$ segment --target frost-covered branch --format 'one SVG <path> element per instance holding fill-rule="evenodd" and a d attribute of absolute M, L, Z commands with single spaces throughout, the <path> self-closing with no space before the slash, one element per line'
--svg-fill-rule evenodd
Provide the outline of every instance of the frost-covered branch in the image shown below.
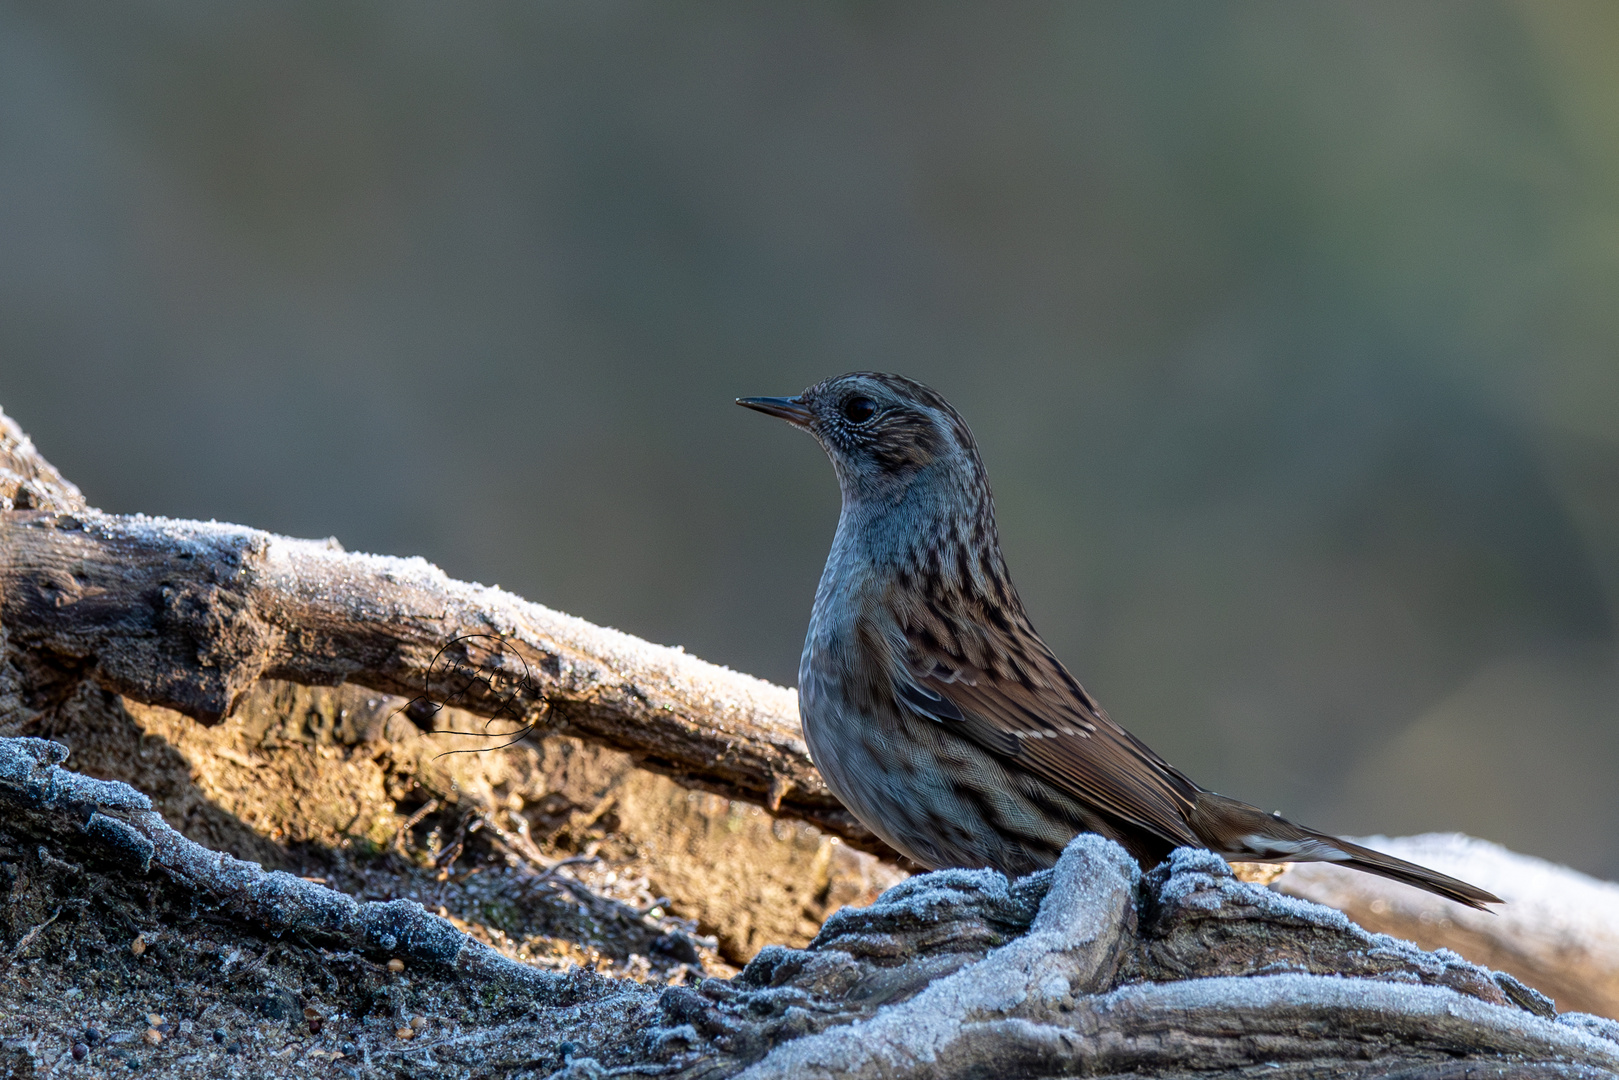
<path fill-rule="evenodd" d="M 542 733 L 569 734 L 629 752 L 644 766 L 696 787 L 798 817 L 870 850 L 885 850 L 828 792 L 802 743 L 792 691 L 528 602 L 501 590 L 454 581 L 426 561 L 347 553 L 334 543 L 291 539 L 235 525 L 108 515 L 87 508 L 8 420 L 0 431 L 0 504 L 34 509 L 0 509 L 0 708 L 13 715 L 50 709 L 84 679 L 143 703 L 167 706 L 210 725 L 225 717 L 239 697 L 261 677 L 319 686 L 350 682 L 404 697 L 443 702 L 504 722 L 497 732 L 535 724 Z M 431 708 L 412 717 L 430 724 Z"/>
<path fill-rule="evenodd" d="M 1505 898 L 1507 902 L 1489 912 L 1473 911 L 1399 884 L 1325 864 L 1291 864 L 1272 886 L 1280 891 L 1337 908 L 1364 927 L 1415 941 L 1427 948 L 1450 948 L 1482 964 L 1507 970 L 1556 999 L 1559 1007 L 1619 1018 L 1619 886 L 1486 842 L 1453 833 L 1402 838 L 1372 837 L 1360 841 L 1372 847 L 1466 879 Z"/>

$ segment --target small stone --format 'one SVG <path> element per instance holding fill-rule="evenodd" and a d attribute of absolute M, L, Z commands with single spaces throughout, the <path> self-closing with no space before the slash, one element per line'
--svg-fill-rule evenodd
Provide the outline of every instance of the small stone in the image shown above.
<path fill-rule="evenodd" d="M 695 945 L 686 934 L 675 931 L 661 936 L 652 943 L 651 950 L 670 957 L 679 962 L 690 964 L 700 963 L 701 958 Z"/>
<path fill-rule="evenodd" d="M 399 973 L 405 971 L 405 966 L 404 961 L 396 957 L 389 960 L 387 964 L 387 968 L 390 972 Z"/>
<path fill-rule="evenodd" d="M 251 1007 L 269 1019 L 287 1021 L 294 1020 L 300 1017 L 302 1009 L 296 996 L 284 988 L 271 986 L 266 988 L 264 993 L 254 996 L 249 1003 Z"/>

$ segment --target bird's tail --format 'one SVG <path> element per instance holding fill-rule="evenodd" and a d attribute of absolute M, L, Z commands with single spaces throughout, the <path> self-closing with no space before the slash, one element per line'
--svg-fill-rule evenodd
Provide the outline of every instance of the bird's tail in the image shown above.
<path fill-rule="evenodd" d="M 1412 885 L 1482 911 L 1485 904 L 1504 902 L 1489 892 L 1427 868 L 1300 826 L 1279 816 L 1211 792 L 1200 792 L 1190 821 L 1196 834 L 1210 849 L 1229 859 L 1255 861 L 1319 861 L 1336 863 Z"/>

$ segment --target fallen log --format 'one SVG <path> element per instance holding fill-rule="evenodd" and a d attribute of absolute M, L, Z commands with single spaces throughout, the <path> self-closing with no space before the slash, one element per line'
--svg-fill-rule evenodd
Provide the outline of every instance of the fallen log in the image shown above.
<path fill-rule="evenodd" d="M 737 978 L 684 987 L 526 971 L 417 907 L 374 905 L 202 850 L 169 827 L 133 789 L 71 774 L 54 743 L 0 739 L 0 882 L 39 918 L 7 935 L 7 963 L 73 965 L 87 913 L 108 906 L 109 924 L 160 909 L 189 952 L 201 950 L 198 919 L 230 939 L 296 958 L 307 982 L 299 1000 L 337 995 L 341 1008 L 307 1017 L 312 1033 L 344 1031 L 368 1075 L 450 1070 L 472 1075 L 599 1076 L 618 1070 L 665 1076 L 1028 1076 L 1190 1072 L 1231 1077 L 1268 1065 L 1268 1075 L 1582 1077 L 1619 1075 L 1619 1024 L 1583 1013 L 1567 1013 L 1518 979 L 1359 928 L 1340 913 L 1237 881 L 1215 856 L 1186 850 L 1144 877 L 1115 845 L 1082 835 L 1055 869 L 1011 883 L 993 873 L 952 871 L 915 877 L 868 908 L 834 914 L 807 950 L 764 949 Z M 622 750 L 681 783 L 797 817 L 863 846 L 879 846 L 825 790 L 799 736 L 791 692 L 481 586 L 455 582 L 424 561 L 345 553 L 334 541 L 298 541 L 238 526 L 101 514 L 0 413 L 0 720 L 15 733 L 47 719 L 86 684 L 216 725 L 258 679 L 327 686 L 350 682 L 411 700 L 408 715 L 427 725 L 442 702 L 500 722 L 497 733 L 566 734 Z M 458 1019 L 419 1041 L 405 1003 L 458 997 Z M 1332 882 L 1340 906 L 1380 914 L 1382 882 Z M 1482 924 L 1467 931 L 1508 959 L 1529 955 L 1519 941 Z M 5 1052 L 43 1062 L 40 1039 L 4 1030 Z M 401 957 L 422 968 L 408 994 L 385 986 Z M 166 958 L 178 994 L 200 975 L 176 953 Z M 1329 888 L 1295 868 L 1282 876 L 1298 893 Z M 405 1019 L 389 1040 L 363 1017 Z M 1573 981 L 1619 966 L 1598 955 Z M 1586 935 L 1589 954 L 1611 947 Z M 175 1057 L 175 1076 L 197 1062 Z"/>
<path fill-rule="evenodd" d="M 208 725 L 220 722 L 250 686 L 265 677 L 325 687 L 349 682 L 423 703 L 412 715 L 426 723 L 438 703 L 503 722 L 497 733 L 568 734 L 628 752 L 643 766 L 694 787 L 802 819 L 867 850 L 888 850 L 827 791 L 800 736 L 794 692 L 485 587 L 454 581 L 426 561 L 347 553 L 334 541 L 295 540 L 235 525 L 104 514 L 90 509 L 8 420 L 9 433 L 0 448 L 0 504 L 28 508 L 0 510 L 0 710 L 19 716 L 50 711 L 86 679 L 140 703 L 169 707 Z"/>

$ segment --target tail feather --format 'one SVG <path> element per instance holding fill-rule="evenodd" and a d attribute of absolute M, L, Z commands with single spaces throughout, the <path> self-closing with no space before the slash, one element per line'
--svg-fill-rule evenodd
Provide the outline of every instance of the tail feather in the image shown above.
<path fill-rule="evenodd" d="M 1267 814 L 1254 807 L 1210 792 L 1200 792 L 1190 821 L 1195 832 L 1209 848 L 1229 859 L 1256 861 L 1318 861 L 1335 863 L 1408 884 L 1478 910 L 1485 910 L 1485 904 L 1504 902 L 1485 890 L 1427 868 L 1293 823 L 1275 814 Z"/>

